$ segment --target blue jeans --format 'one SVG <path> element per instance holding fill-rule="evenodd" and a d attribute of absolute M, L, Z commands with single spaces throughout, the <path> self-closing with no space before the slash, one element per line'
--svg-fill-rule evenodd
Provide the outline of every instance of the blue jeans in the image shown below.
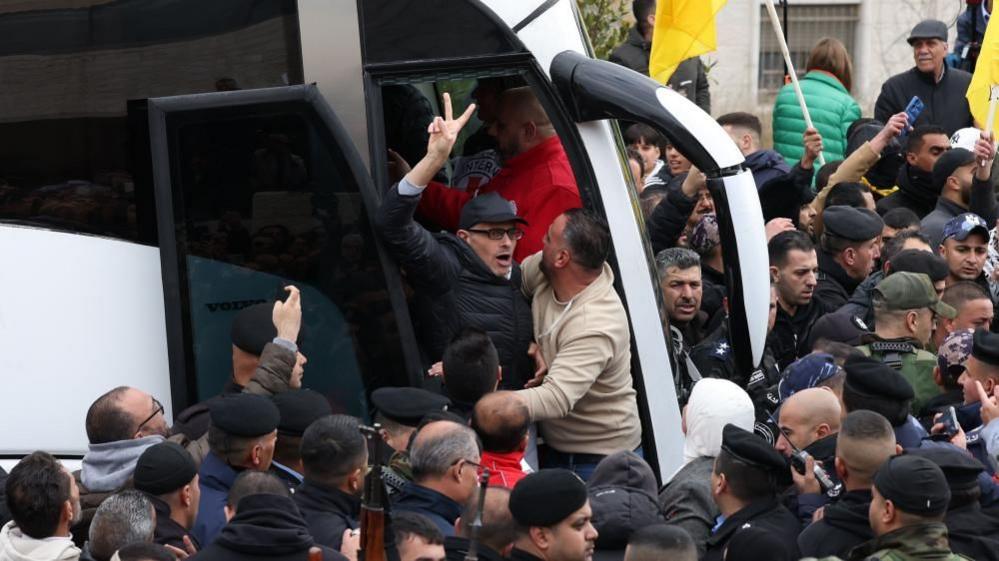
<path fill-rule="evenodd" d="M 584 482 L 589 480 L 598 463 L 606 457 L 605 455 L 561 452 L 549 446 L 539 447 L 540 464 L 542 468 L 561 468 L 570 470 L 577 474 Z M 639 446 L 633 452 L 644 459 L 643 448 Z"/>

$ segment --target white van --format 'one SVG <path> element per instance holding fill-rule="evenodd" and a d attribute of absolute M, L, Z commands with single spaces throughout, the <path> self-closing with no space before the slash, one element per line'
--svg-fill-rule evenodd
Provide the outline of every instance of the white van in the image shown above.
<path fill-rule="evenodd" d="M 707 172 L 721 224 L 734 351 L 742 370 L 760 363 L 766 332 L 769 297 L 765 237 L 756 190 L 739 151 L 712 119 L 685 98 L 629 70 L 592 58 L 573 0 L 212 0 L 47 0 L 0 7 L 0 179 L 0 375 L 0 457 L 12 459 L 38 448 L 76 459 L 86 451 L 84 413 L 94 398 L 116 385 L 134 385 L 160 398 L 169 413 L 218 393 L 230 374 L 229 325 L 236 310 L 272 297 L 288 281 L 303 288 L 306 385 L 324 393 L 342 411 L 364 416 L 369 391 L 383 385 L 421 384 L 423 371 L 408 310 L 406 286 L 371 230 L 371 218 L 387 185 L 386 148 L 420 156 L 428 114 L 437 112 L 441 92 L 448 91 L 462 108 L 480 79 L 505 77 L 528 83 L 545 106 L 568 155 L 585 205 L 605 215 L 611 227 L 616 287 L 627 307 L 633 336 L 633 373 L 640 397 L 646 457 L 661 474 L 671 474 L 682 462 L 682 438 L 656 272 L 616 120 L 642 121 L 661 131 L 697 167 Z"/>

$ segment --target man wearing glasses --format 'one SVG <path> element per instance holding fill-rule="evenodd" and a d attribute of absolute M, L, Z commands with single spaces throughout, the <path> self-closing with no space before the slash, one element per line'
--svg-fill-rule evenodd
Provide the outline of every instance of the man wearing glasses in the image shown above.
<path fill-rule="evenodd" d="M 514 257 L 518 242 L 523 238 L 525 221 L 510 202 L 493 192 L 470 199 L 461 209 L 458 232 L 432 234 L 413 220 L 414 213 L 422 198 L 424 190 L 447 160 L 459 131 L 468 120 L 474 105 L 456 119 L 452 118 L 449 96 L 445 95 L 446 120 L 439 117 L 432 124 L 426 155 L 399 183 L 388 190 L 376 218 L 377 229 L 388 251 L 403 269 L 407 280 L 414 290 L 413 320 L 428 367 L 441 360 L 448 342 L 464 327 L 478 328 L 488 333 L 498 351 L 503 377 L 501 388 L 519 389 L 534 376 L 534 365 L 528 353 L 532 348 L 532 321 L 530 305 L 520 290 L 521 274 Z"/>
<path fill-rule="evenodd" d="M 437 526 L 445 537 L 455 536 L 455 522 L 460 515 L 464 506 L 475 497 L 478 490 L 478 474 L 481 458 L 477 437 L 470 427 L 448 420 L 429 422 L 417 432 L 410 449 L 410 460 L 415 480 L 406 485 L 393 499 L 393 510 L 413 512 L 426 516 Z"/>
<path fill-rule="evenodd" d="M 932 283 L 927 275 L 920 273 L 898 272 L 886 277 L 875 289 L 872 297 L 876 329 L 868 342 L 857 348 L 866 355 L 878 360 L 897 371 L 911 384 L 915 394 L 911 407 L 912 411 L 920 411 L 925 403 L 940 393 L 940 389 L 935 382 L 933 370 L 936 365 L 936 356 L 924 350 L 934 330 L 937 316 L 953 319 L 957 313 L 951 306 L 939 300 Z"/>

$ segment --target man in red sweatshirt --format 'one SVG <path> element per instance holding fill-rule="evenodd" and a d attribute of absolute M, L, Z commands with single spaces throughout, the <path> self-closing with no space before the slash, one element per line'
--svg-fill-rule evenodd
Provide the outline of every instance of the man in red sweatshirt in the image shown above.
<path fill-rule="evenodd" d="M 496 139 L 503 162 L 503 168 L 490 182 L 473 192 L 457 190 L 432 181 L 423 192 L 419 210 L 421 216 L 450 231 L 457 231 L 460 212 L 465 203 L 474 196 L 495 192 L 513 203 L 518 215 L 526 220 L 525 235 L 517 244 L 513 257 L 519 262 L 542 248 L 544 236 L 550 224 L 565 210 L 582 206 L 577 185 L 564 149 L 545 111 L 529 87 L 520 87 L 505 91 L 502 95 L 496 117 L 488 132 Z"/>
<path fill-rule="evenodd" d="M 524 470 L 523 461 L 530 422 L 529 410 L 512 392 L 490 392 L 479 399 L 473 410 L 471 425 L 478 435 L 482 444 L 481 466 L 490 470 L 489 485 L 505 487 L 511 489 L 527 474 Z"/>

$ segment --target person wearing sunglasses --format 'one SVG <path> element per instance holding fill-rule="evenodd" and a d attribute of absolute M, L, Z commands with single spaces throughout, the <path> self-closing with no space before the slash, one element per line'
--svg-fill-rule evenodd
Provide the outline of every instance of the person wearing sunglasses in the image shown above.
<path fill-rule="evenodd" d="M 388 252 L 404 271 L 405 277 L 415 291 L 412 307 L 417 336 L 427 361 L 426 368 L 440 361 L 449 342 L 465 327 L 480 329 L 489 334 L 497 350 L 502 371 L 501 389 L 521 389 L 540 366 L 532 361 L 533 337 L 530 305 L 520 290 L 521 270 L 514 257 L 527 225 L 515 205 L 494 192 L 469 199 L 462 208 L 456 233 L 442 232 L 434 234 L 413 219 L 425 189 L 447 161 L 459 132 L 471 115 L 474 105 L 457 118 L 453 118 L 449 95 L 444 96 L 445 118 L 438 117 L 431 124 L 426 156 L 386 192 L 376 217 L 376 228 Z"/>

